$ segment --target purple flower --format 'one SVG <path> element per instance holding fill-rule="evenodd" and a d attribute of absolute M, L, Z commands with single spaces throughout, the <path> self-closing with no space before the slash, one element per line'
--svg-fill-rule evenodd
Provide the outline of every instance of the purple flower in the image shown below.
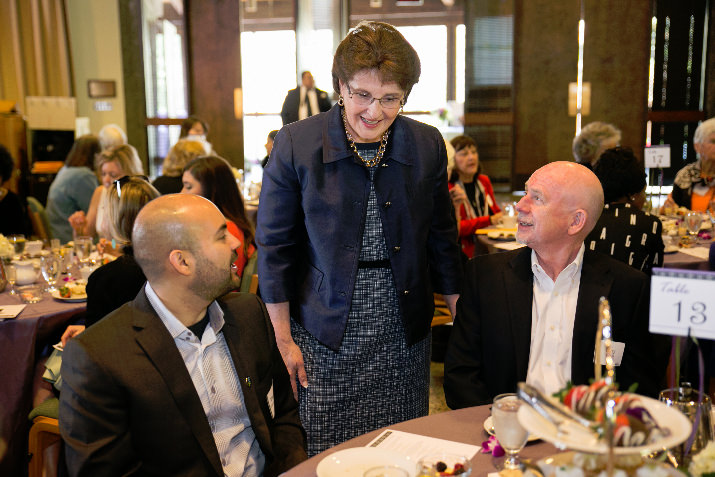
<path fill-rule="evenodd" d="M 496 437 L 491 435 L 488 440 L 482 443 L 482 448 L 481 453 L 491 453 L 495 457 L 500 457 L 506 455 L 503 449 L 500 445 Z"/>

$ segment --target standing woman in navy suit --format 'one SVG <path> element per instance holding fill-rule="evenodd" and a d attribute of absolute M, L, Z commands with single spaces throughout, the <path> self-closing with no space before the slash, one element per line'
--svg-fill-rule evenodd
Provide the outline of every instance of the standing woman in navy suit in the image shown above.
<path fill-rule="evenodd" d="M 297 391 L 301 419 L 308 435 L 309 456 L 367 431 L 428 414 L 430 329 L 433 312 L 433 290 L 443 294 L 453 310 L 456 303 L 461 270 L 454 211 L 447 187 L 445 143 L 438 130 L 399 114 L 420 74 L 420 61 L 414 49 L 393 26 L 378 22 L 361 22 L 339 45 L 333 63 L 333 87 L 341 98 L 329 112 L 284 126 L 276 137 L 270 160 L 265 169 L 257 223 L 258 269 L 262 297 L 266 301 L 281 353 Z"/>

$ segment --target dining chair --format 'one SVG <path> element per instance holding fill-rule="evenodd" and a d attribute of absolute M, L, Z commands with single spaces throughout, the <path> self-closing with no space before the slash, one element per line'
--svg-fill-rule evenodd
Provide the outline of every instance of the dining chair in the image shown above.
<path fill-rule="evenodd" d="M 43 477 L 43 473 L 45 466 L 45 450 L 61 441 L 58 421 L 57 419 L 44 416 L 38 416 L 33 419 L 33 424 L 30 430 L 28 448 L 29 460 L 28 477 Z"/>
<path fill-rule="evenodd" d="M 28 210 L 28 214 L 32 225 L 33 233 L 39 240 L 49 240 L 51 237 L 51 232 L 46 211 L 43 205 L 35 198 L 31 196 L 27 196 Z"/>

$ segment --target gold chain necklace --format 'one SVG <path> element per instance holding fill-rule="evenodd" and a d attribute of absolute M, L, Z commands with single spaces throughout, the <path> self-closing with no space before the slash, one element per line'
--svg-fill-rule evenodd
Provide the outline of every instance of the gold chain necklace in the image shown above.
<path fill-rule="evenodd" d="M 384 155 L 389 134 L 389 129 L 383 134 L 381 139 L 379 148 L 377 153 L 374 158 L 367 160 L 362 157 L 356 148 L 354 140 L 352 136 L 349 132 L 347 128 L 347 122 L 345 110 L 343 108 L 342 113 L 342 117 L 345 130 L 346 136 L 348 140 L 349 144 L 354 152 L 367 167 L 372 167 L 377 165 L 380 161 Z"/>

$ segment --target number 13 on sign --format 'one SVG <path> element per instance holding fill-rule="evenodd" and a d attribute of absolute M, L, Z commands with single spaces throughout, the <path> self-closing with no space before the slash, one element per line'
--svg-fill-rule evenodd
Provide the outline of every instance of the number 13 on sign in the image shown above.
<path fill-rule="evenodd" d="M 709 339 L 715 339 L 715 273 L 684 270 L 660 269 L 654 269 L 651 284 L 650 315 L 650 323 L 649 330 L 654 333 L 683 336 L 692 336 Z"/>

